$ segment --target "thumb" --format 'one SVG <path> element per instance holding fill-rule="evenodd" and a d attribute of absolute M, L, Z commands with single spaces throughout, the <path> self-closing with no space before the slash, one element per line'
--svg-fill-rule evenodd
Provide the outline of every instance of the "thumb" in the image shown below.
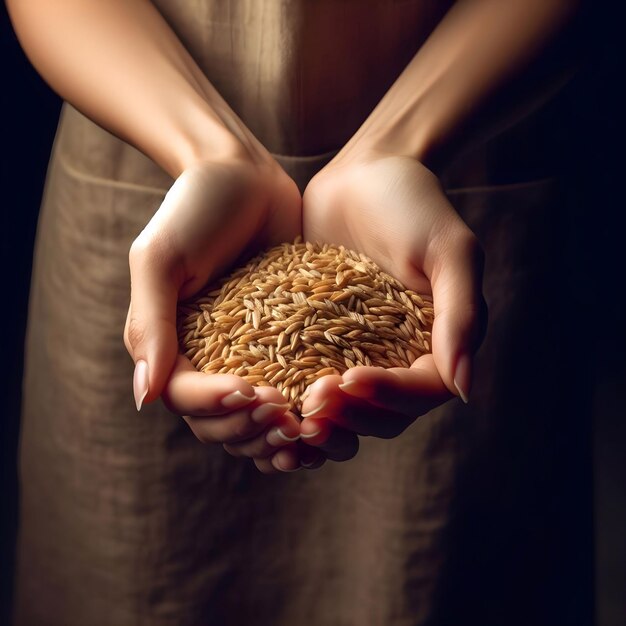
<path fill-rule="evenodd" d="M 136 365 L 132 386 L 138 411 L 144 402 L 151 402 L 161 395 L 174 365 L 178 351 L 178 342 L 176 328 L 176 309 L 178 293 L 178 284 L 174 277 L 174 273 L 169 269 L 163 253 L 157 253 L 151 245 L 141 246 L 133 244 L 129 257 L 131 280 L 131 300 L 124 333 L 125 344 Z"/>
<path fill-rule="evenodd" d="M 464 229 L 458 237 L 446 239 L 445 248 L 441 248 L 435 252 L 432 271 L 430 276 L 435 314 L 432 333 L 432 347 L 435 364 L 443 381 L 451 392 L 461 397 L 464 402 L 468 402 L 472 381 L 472 360 L 485 335 L 487 320 L 487 307 L 482 292 L 482 283 L 484 263 L 484 254 L 480 245 L 469 229 Z"/>

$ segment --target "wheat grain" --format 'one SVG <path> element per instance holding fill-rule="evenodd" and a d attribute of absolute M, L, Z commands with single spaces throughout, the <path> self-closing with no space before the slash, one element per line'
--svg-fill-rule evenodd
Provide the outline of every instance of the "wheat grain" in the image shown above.
<path fill-rule="evenodd" d="M 434 311 L 431 297 L 406 289 L 365 255 L 341 246 L 303 242 L 298 237 L 295 242 L 278 245 L 255 257 L 201 294 L 178 305 L 178 336 L 181 351 L 198 370 L 208 373 L 230 373 L 238 375 L 257 386 L 273 386 L 280 390 L 296 412 L 300 412 L 303 395 L 310 384 L 322 376 L 342 374 L 347 368 L 365 365 L 380 367 L 408 367 L 421 355 L 429 352 Z"/>

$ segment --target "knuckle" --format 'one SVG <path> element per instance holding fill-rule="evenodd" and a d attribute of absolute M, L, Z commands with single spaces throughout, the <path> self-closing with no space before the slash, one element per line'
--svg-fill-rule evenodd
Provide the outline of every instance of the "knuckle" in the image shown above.
<path fill-rule="evenodd" d="M 250 436 L 251 432 L 251 426 L 247 422 L 242 420 L 243 421 L 237 421 L 229 430 L 228 435 L 224 437 L 224 441 L 231 444 L 240 442 L 244 440 Z"/>
<path fill-rule="evenodd" d="M 150 243 L 147 237 L 140 234 L 132 243 L 129 250 L 129 261 L 132 268 L 135 265 L 146 257 L 150 249 Z"/>
<path fill-rule="evenodd" d="M 483 252 L 479 241 L 472 231 L 467 228 L 463 228 L 455 237 L 455 247 L 472 259 L 478 259 Z"/>
<path fill-rule="evenodd" d="M 161 277 L 167 276 L 176 280 L 181 279 L 180 273 L 184 273 L 185 261 L 185 253 L 176 246 L 172 233 L 161 232 L 146 234 L 142 233 L 134 240 L 129 249 L 128 258 L 132 286 L 134 281 L 143 279 L 146 274 L 157 274 Z"/>
<path fill-rule="evenodd" d="M 145 336 L 145 325 L 136 317 L 131 316 L 128 321 L 125 336 L 125 341 L 131 348 L 135 348 L 143 343 Z"/>
<path fill-rule="evenodd" d="M 478 239 L 469 227 L 459 218 L 459 221 L 448 224 L 437 231 L 430 241 L 428 247 L 428 254 L 440 259 L 454 259 L 458 262 L 466 262 L 469 260 L 474 266 L 481 263 L 481 258 L 483 255 L 483 249 Z"/>
<path fill-rule="evenodd" d="M 160 262 L 165 261 L 174 255 L 174 249 L 172 243 L 171 236 L 166 233 L 161 231 L 148 234 L 145 229 L 131 244 L 128 255 L 131 270 L 140 266 L 151 263 L 158 260 Z"/>

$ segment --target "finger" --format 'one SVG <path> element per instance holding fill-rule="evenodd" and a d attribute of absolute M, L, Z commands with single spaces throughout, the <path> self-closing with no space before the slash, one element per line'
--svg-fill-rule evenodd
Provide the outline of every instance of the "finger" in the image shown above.
<path fill-rule="evenodd" d="M 482 292 L 482 283 L 484 263 L 484 254 L 477 240 L 466 226 L 453 235 L 442 236 L 432 244 L 432 266 L 424 268 L 432 286 L 435 316 L 432 333 L 432 350 L 435 364 L 447 388 L 467 402 L 471 388 L 472 372 L 472 359 L 485 334 L 487 319 L 487 307 Z"/>
<path fill-rule="evenodd" d="M 389 439 L 397 436 L 415 421 L 416 417 L 410 417 L 405 414 L 376 406 L 365 400 L 347 395 L 342 401 L 335 404 L 332 409 L 322 411 L 320 415 L 326 414 L 326 418 L 308 418 L 301 424 L 302 432 L 306 433 L 310 430 L 309 421 L 315 421 L 319 428 L 319 422 L 327 422 L 331 425 L 326 427 L 333 430 L 328 437 L 331 448 L 335 441 L 343 441 L 344 435 L 341 431 L 345 431 L 354 434 Z M 318 439 L 311 437 L 313 443 L 317 444 Z M 309 443 L 307 436 L 301 435 Z M 334 429 L 341 432 L 334 434 Z M 336 436 L 341 435 L 341 440 Z M 324 434 L 317 437 L 322 438 Z M 332 435 L 336 435 L 333 439 Z"/>
<path fill-rule="evenodd" d="M 231 455 L 237 457 L 256 457 L 265 458 L 275 453 L 277 449 L 286 445 L 292 441 L 300 435 L 300 426 L 299 422 L 293 413 L 288 412 L 275 416 L 270 426 L 264 426 L 262 431 L 257 435 L 239 442 L 231 443 L 225 443 L 223 447 Z M 279 434 L 276 429 L 281 429 Z"/>
<path fill-rule="evenodd" d="M 183 415 L 183 417 L 199 440 L 205 443 L 222 443 L 235 444 L 245 442 L 263 434 L 267 431 L 269 426 L 281 418 L 289 408 L 289 404 L 285 402 L 281 403 L 265 402 L 262 397 L 253 396 L 252 402 L 238 391 L 224 397 L 229 403 L 232 399 L 246 403 L 243 407 L 235 409 L 228 407 L 222 414 L 207 412 L 204 408 L 196 409 L 196 415 Z M 269 443 L 275 445 L 282 445 L 283 440 L 291 441 L 300 435 L 299 422 L 293 413 L 290 419 L 286 418 L 281 422 L 282 428 L 279 438 L 274 432 L 269 439 Z M 207 375 L 202 376 L 218 378 L 222 375 Z M 264 392 L 263 396 L 268 399 L 268 392 Z"/>
<path fill-rule="evenodd" d="M 357 454 L 359 447 L 359 442 L 357 434 L 344 427 L 343 418 L 341 411 L 344 404 L 338 384 L 342 382 L 341 376 L 335 375 L 324 376 L 313 383 L 307 390 L 305 399 L 302 405 L 301 440 L 310 446 L 317 447 L 322 450 L 327 458 L 334 461 L 343 461 L 351 459 Z"/>
<path fill-rule="evenodd" d="M 301 438 L 311 445 L 317 445 L 328 440 L 323 448 L 334 461 L 337 454 L 354 456 L 358 450 L 358 442 L 344 433 L 385 438 L 391 438 L 399 435 L 416 420 L 417 415 L 409 415 L 376 405 L 365 399 L 353 396 L 341 391 L 334 380 L 325 382 L 321 379 L 312 385 L 310 394 L 305 401 L 306 408 L 301 425 Z M 313 438 L 312 434 L 317 427 L 323 431 Z M 382 373 L 392 378 L 393 374 L 380 368 Z M 330 437 L 329 429 L 338 429 L 334 436 Z M 307 410 L 311 405 L 319 405 L 319 409 Z M 445 387 L 446 399 L 451 396 Z M 353 447 L 348 453 L 348 446 Z M 342 450 L 337 450 L 338 445 Z"/>
<path fill-rule="evenodd" d="M 180 353 L 176 358 L 174 367 L 163 393 L 163 399 L 167 407 L 173 412 L 179 415 L 207 416 L 212 415 L 224 415 L 255 402 L 260 397 L 267 401 L 270 395 L 281 404 L 285 402 L 284 397 L 275 389 L 276 395 L 266 391 L 262 397 L 261 388 L 254 388 L 241 377 L 231 374 L 209 374 L 197 371 L 190 361 Z"/>
<path fill-rule="evenodd" d="M 350 396 L 366 400 L 375 407 L 403 414 L 412 418 L 417 418 L 453 397 L 441 378 L 431 353 L 420 357 L 408 368 L 357 367 L 348 369 L 342 376 L 344 383 L 339 385 L 339 389 Z"/>
<path fill-rule="evenodd" d="M 230 413 L 226 416 L 205 416 L 199 417 L 187 415 L 182 416 L 198 440 L 205 444 L 220 443 L 233 443 L 253 437 L 266 427 L 263 425 L 254 423 L 250 418 L 250 412 L 244 409 Z"/>
<path fill-rule="evenodd" d="M 305 441 L 306 445 L 318 448 L 322 451 L 327 459 L 338 462 L 347 461 L 354 457 L 358 453 L 359 447 L 359 439 L 357 433 L 337 425 L 331 418 L 307 418 L 301 425 L 301 441 Z"/>
<path fill-rule="evenodd" d="M 152 240 L 148 243 L 139 238 L 133 243 L 129 256 L 129 261 L 131 280 L 131 301 L 124 334 L 125 344 L 135 363 L 135 371 L 133 381 L 133 389 L 138 411 L 144 402 L 151 402 L 160 396 L 174 364 L 178 350 L 176 327 L 176 309 L 180 276 L 176 276 L 170 252 L 166 243 Z"/>
<path fill-rule="evenodd" d="M 272 474 L 297 471 L 302 469 L 298 460 L 297 451 L 293 443 L 291 448 L 281 450 L 273 456 L 265 458 L 254 458 L 253 460 L 257 468 L 264 474 Z"/>
<path fill-rule="evenodd" d="M 271 464 L 276 469 L 283 472 L 294 472 L 302 469 L 299 458 L 296 444 L 289 444 L 282 448 L 271 457 Z"/>
<path fill-rule="evenodd" d="M 286 418 L 280 425 L 272 428 L 268 432 L 268 425 L 264 423 L 259 423 L 251 419 L 251 409 L 246 407 L 237 411 L 232 412 L 225 416 L 206 416 L 198 417 L 185 415 L 183 418 L 200 441 L 204 443 L 216 443 L 229 444 L 233 446 L 261 437 L 266 438 L 268 444 L 277 448 L 295 440 L 300 436 L 299 422 L 291 413 L 291 419 Z M 277 429 L 281 430 L 280 434 L 276 433 Z"/>
<path fill-rule="evenodd" d="M 323 451 L 313 446 L 309 446 L 300 439 L 297 443 L 298 454 L 301 466 L 306 469 L 311 470 L 319 469 L 326 462 L 327 458 Z"/>
<path fill-rule="evenodd" d="M 253 461 L 255 465 L 260 472 L 264 474 L 277 474 L 281 472 L 273 466 L 271 460 L 271 456 L 266 458 L 254 458 Z"/>

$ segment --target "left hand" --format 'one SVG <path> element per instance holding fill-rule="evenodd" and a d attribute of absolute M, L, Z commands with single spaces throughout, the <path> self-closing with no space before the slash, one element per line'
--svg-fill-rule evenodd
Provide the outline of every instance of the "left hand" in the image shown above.
<path fill-rule="evenodd" d="M 483 338 L 486 328 L 486 305 L 482 292 L 483 253 L 477 239 L 449 202 L 437 177 L 416 159 L 364 150 L 356 155 L 340 154 L 310 180 L 303 197 L 303 228 L 305 241 L 340 244 L 366 254 L 383 269 L 415 292 L 433 295 L 435 315 L 432 337 L 432 353 L 421 356 L 408 368 L 357 367 L 349 369 L 341 376 L 325 376 L 312 384 L 302 410 L 303 415 L 316 411 L 301 422 L 301 432 L 307 445 L 319 447 L 330 460 L 343 461 L 353 457 L 358 450 L 358 435 L 392 438 L 400 434 L 420 416 L 456 395 L 467 396 L 471 385 L 471 361 Z M 320 431 L 316 436 L 305 438 L 316 431 Z M 344 390 L 338 386 L 349 383 Z"/>
<path fill-rule="evenodd" d="M 269 387 L 255 388 L 239 376 L 228 374 L 205 374 L 197 371 L 189 359 L 179 353 L 176 323 L 177 301 L 187 299 L 221 275 L 231 266 L 269 246 L 291 240 L 301 231 L 301 195 L 295 183 L 277 163 L 270 160 L 260 162 L 237 156 L 194 162 L 178 176 L 159 208 L 130 248 L 131 299 L 124 334 L 125 346 L 136 364 L 133 386 L 139 410 L 143 401 L 150 402 L 161 396 L 168 410 L 183 417 L 196 437 L 205 444 L 222 444 L 231 455 L 252 458 L 260 472 L 269 473 L 299 469 L 301 456 L 296 443 L 300 425 L 279 390 Z"/>

